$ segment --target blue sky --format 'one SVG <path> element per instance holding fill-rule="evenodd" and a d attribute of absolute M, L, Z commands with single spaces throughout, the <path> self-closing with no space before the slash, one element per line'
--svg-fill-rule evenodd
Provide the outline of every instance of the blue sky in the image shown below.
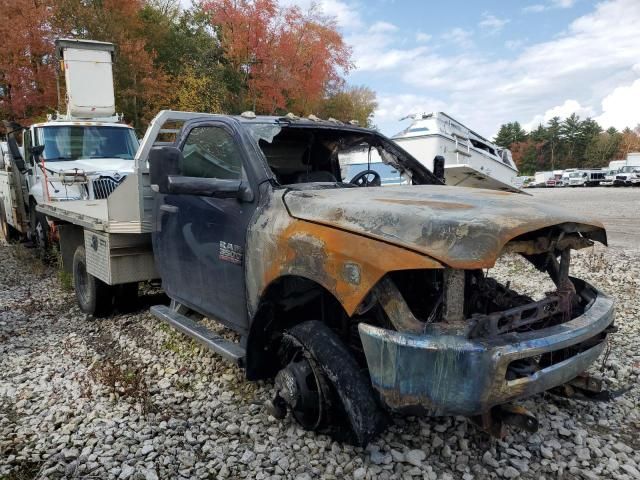
<path fill-rule="evenodd" d="M 306 9 L 314 2 L 325 14 L 335 16 L 344 37 L 353 49 L 355 68 L 348 76 L 349 83 L 368 86 L 377 92 L 379 105 L 374 121 L 384 134 L 394 134 L 407 124 L 399 118 L 411 113 L 440 110 L 449 113 L 483 135 L 494 136 L 501 123 L 517 120 L 530 129 L 556 115 L 564 118 L 574 111 L 583 117 L 592 116 L 605 127 L 633 127 L 640 122 L 640 0 L 486 0 L 480 1 L 434 0 L 282 0 L 287 4 L 297 4 Z"/>

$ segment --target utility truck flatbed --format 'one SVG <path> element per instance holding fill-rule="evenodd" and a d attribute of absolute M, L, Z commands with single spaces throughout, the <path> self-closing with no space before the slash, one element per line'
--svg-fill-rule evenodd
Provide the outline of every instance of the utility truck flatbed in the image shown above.
<path fill-rule="evenodd" d="M 54 218 L 96 231 L 107 231 L 109 222 L 108 216 L 107 203 L 106 198 L 101 200 L 83 201 L 84 200 L 50 203 L 46 203 L 37 207 L 38 211 L 50 217 Z"/>

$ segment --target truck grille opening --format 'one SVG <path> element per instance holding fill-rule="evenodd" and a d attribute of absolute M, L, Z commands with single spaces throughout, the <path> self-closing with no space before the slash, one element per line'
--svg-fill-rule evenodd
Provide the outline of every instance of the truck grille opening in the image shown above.
<path fill-rule="evenodd" d="M 515 360 L 508 365 L 505 377 L 507 381 L 511 381 L 532 376 L 539 371 L 567 360 L 600 344 L 605 341 L 607 335 L 604 331 L 597 335 L 581 343 L 569 347 L 535 356 Z"/>
<path fill-rule="evenodd" d="M 95 199 L 104 199 L 108 197 L 124 180 L 127 176 L 124 176 L 117 180 L 111 177 L 100 177 L 92 182 L 93 186 L 94 195 Z"/>

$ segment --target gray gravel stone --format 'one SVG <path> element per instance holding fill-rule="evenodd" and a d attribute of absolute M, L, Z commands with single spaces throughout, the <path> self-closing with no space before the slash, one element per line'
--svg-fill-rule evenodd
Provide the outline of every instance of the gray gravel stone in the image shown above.
<path fill-rule="evenodd" d="M 262 406 L 273 395 L 271 382 L 244 382 L 241 371 L 165 327 L 144 310 L 97 321 L 85 318 L 74 305 L 73 293 L 60 289 L 55 270 L 43 276 L 30 273 L 18 274 L 18 259 L 11 253 L 20 246 L 0 247 L 0 451 L 12 452 L 0 458 L 0 478 L 10 477 L 26 459 L 41 465 L 41 478 L 89 478 L 153 480 L 160 478 L 247 478 L 266 479 L 325 478 L 329 479 L 358 478 L 386 480 L 439 479 L 554 478 L 636 480 L 640 455 L 629 446 L 640 422 L 640 391 L 633 389 L 612 402 L 600 403 L 538 396 L 522 403 L 539 419 L 539 431 L 533 436 L 511 429 L 503 441 L 489 440 L 463 417 L 405 418 L 394 416 L 392 426 L 366 450 L 335 442 L 325 436 L 304 431 L 289 418 L 281 422 L 269 416 Z M 575 275 L 593 283 L 616 297 L 618 334 L 611 336 L 612 349 L 605 370 L 609 388 L 616 389 L 639 382 L 640 353 L 640 250 L 613 249 L 595 248 L 577 252 L 572 261 Z M 537 280 L 535 271 L 517 259 L 505 258 L 489 274 L 512 281 L 511 287 L 541 297 L 553 287 Z M 127 372 L 138 372 L 147 388 L 139 398 L 130 397 L 104 380 L 108 362 Z M 629 190 L 640 199 L 640 189 Z"/>

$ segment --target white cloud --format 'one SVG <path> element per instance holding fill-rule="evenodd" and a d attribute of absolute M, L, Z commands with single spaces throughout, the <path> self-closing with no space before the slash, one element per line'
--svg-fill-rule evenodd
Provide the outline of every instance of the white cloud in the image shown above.
<path fill-rule="evenodd" d="M 398 30 L 397 26 L 387 22 L 376 22 L 367 29 L 360 29 L 346 37 L 346 42 L 352 47 L 354 62 L 358 71 L 374 71 L 389 70 L 413 60 L 427 51 L 427 46 L 420 46 L 409 49 L 391 48 L 398 40 L 396 34 Z"/>
<path fill-rule="evenodd" d="M 618 87 L 630 84 L 640 77 L 640 30 L 637 26 L 640 22 L 640 0 L 609 0 L 597 4 L 592 12 L 577 19 L 567 26 L 562 34 L 552 40 L 521 47 L 512 59 L 497 59 L 476 49 L 455 54 L 444 54 L 440 49 L 396 49 L 397 44 L 387 38 L 387 43 L 374 45 L 369 57 L 372 66 L 391 68 L 398 73 L 390 87 L 395 92 L 410 92 L 416 95 L 426 94 L 445 103 L 443 109 L 454 114 L 471 127 L 486 135 L 494 133 L 501 123 L 517 120 L 525 125 L 544 118 L 547 112 L 573 108 L 583 117 L 600 115 L 605 106 L 600 102 Z M 398 123 L 393 124 L 386 108 L 382 121 L 376 115 L 375 122 L 387 133 L 398 130 Z M 470 41 L 471 33 L 466 34 L 448 32 L 450 41 Z M 622 122 L 629 122 L 611 106 L 607 111 L 609 116 L 620 116 Z M 608 123 L 616 125 L 615 121 L 609 118 Z"/>
<path fill-rule="evenodd" d="M 602 100 L 602 114 L 594 119 L 605 129 L 612 126 L 621 131 L 626 127 L 633 128 L 640 124 L 640 78 L 629 85 L 619 87 L 615 89 Z"/>
<path fill-rule="evenodd" d="M 551 119 L 558 116 L 562 121 L 574 113 L 575 113 L 583 119 L 587 117 L 592 117 L 594 113 L 593 109 L 588 106 L 582 106 L 577 100 L 569 99 L 563 103 L 547 110 L 542 114 L 537 115 L 530 121 L 522 125 L 524 129 L 529 130 L 535 129 L 540 124 L 546 124 Z"/>
<path fill-rule="evenodd" d="M 510 20 L 508 19 L 499 18 L 494 15 L 484 12 L 481 20 L 478 24 L 480 28 L 489 34 L 492 35 L 499 33 Z"/>
<path fill-rule="evenodd" d="M 295 5 L 304 10 L 308 10 L 313 7 L 318 9 L 323 14 L 335 18 L 338 26 L 345 29 L 359 28 L 363 24 L 361 16 L 354 4 L 341 0 L 280 0 L 278 5 L 285 6 Z"/>
<path fill-rule="evenodd" d="M 422 32 L 417 32 L 415 38 L 417 43 L 425 43 L 429 41 L 432 37 L 432 35 Z"/>
<path fill-rule="evenodd" d="M 522 10 L 525 13 L 538 13 L 557 8 L 562 9 L 567 9 L 573 7 L 577 0 L 551 0 L 545 4 L 532 4 L 524 7 Z"/>
<path fill-rule="evenodd" d="M 376 33 L 394 32 L 398 30 L 397 26 L 388 22 L 382 21 L 378 21 L 369 27 L 369 32 Z"/>
<path fill-rule="evenodd" d="M 522 9 L 524 13 L 537 13 L 545 11 L 547 8 L 547 6 L 543 4 L 534 4 L 526 6 Z"/>
<path fill-rule="evenodd" d="M 558 8 L 564 8 L 564 9 L 573 7 L 573 6 L 576 2 L 576 0 L 551 0 L 552 5 L 553 5 Z"/>
<path fill-rule="evenodd" d="M 413 94 L 383 94 L 378 97 L 378 109 L 376 110 L 375 121 L 381 129 L 385 129 L 389 135 L 395 134 L 401 130 L 402 126 L 398 123 L 400 119 L 408 115 L 424 112 L 438 111 L 445 109 L 446 104 L 440 99 L 423 95 Z"/>
<path fill-rule="evenodd" d="M 523 46 L 524 45 L 524 41 L 519 39 L 514 39 L 516 40 L 507 40 L 505 43 L 505 47 L 509 49 L 510 50 L 517 50 Z"/>
<path fill-rule="evenodd" d="M 444 33 L 441 37 L 445 40 L 455 44 L 463 48 L 470 48 L 473 44 L 471 38 L 473 36 L 473 32 L 469 30 L 465 30 L 461 28 L 457 27 Z"/>

